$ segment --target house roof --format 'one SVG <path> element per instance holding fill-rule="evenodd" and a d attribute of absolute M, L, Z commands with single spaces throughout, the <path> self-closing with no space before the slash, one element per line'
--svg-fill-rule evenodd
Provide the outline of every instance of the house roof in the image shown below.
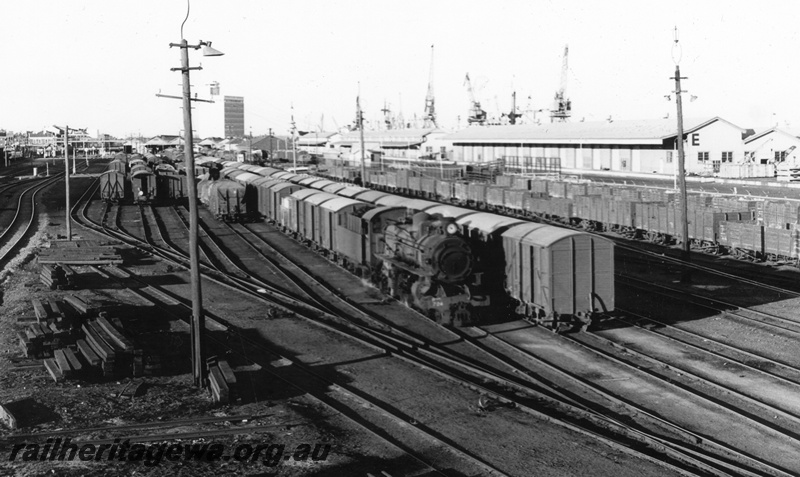
<path fill-rule="evenodd" d="M 523 143 L 638 143 L 657 144 L 678 134 L 676 121 L 669 119 L 655 119 L 653 120 L 634 120 L 558 123 L 550 123 L 538 125 L 473 126 L 445 136 L 442 139 L 456 143 Z M 689 118 L 684 120 L 684 134 L 689 134 L 718 121 L 722 121 L 743 132 L 744 130 L 719 117 L 711 118 Z"/>
<path fill-rule="evenodd" d="M 789 130 L 784 128 L 775 127 L 771 127 L 766 129 L 751 136 L 745 139 L 745 144 L 749 143 L 773 133 L 783 134 L 789 137 L 796 138 L 800 138 L 800 131 L 793 130 Z"/>
<path fill-rule="evenodd" d="M 373 131 L 364 130 L 364 138 L 365 142 L 391 142 L 404 143 L 408 141 L 419 143 L 424 142 L 426 137 L 433 133 L 444 133 L 447 131 L 431 128 L 420 128 L 416 129 L 400 129 Z M 360 131 L 349 131 L 342 134 L 341 139 L 335 142 L 353 143 L 360 141 Z"/>

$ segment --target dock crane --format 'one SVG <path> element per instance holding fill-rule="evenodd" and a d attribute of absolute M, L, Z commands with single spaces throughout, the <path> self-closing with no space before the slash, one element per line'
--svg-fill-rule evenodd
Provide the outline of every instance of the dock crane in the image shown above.
<path fill-rule="evenodd" d="M 503 113 L 503 117 L 504 116 L 508 118 L 508 124 L 515 125 L 517 119 L 522 117 L 524 115 L 518 111 L 516 104 L 516 94 L 515 90 L 512 94 L 512 105 L 511 109 L 509 113 Z"/>
<path fill-rule="evenodd" d="M 429 78 L 428 88 L 425 103 L 425 107 L 423 121 L 423 128 L 437 128 L 438 126 L 436 120 L 435 106 L 433 84 L 434 60 L 433 51 L 434 53 L 434 45 L 431 45 L 431 58 Z"/>
<path fill-rule="evenodd" d="M 475 100 L 475 98 L 471 82 L 467 72 L 465 79 L 465 83 L 469 96 L 471 106 L 469 111 L 469 115 L 467 119 L 469 125 L 476 124 L 483 125 L 486 121 L 487 116 L 485 111 L 481 107 L 479 102 Z"/>
<path fill-rule="evenodd" d="M 555 95 L 553 108 L 551 110 L 551 122 L 566 122 L 571 115 L 571 101 L 566 96 L 567 79 L 568 69 L 568 45 L 565 45 L 564 53 L 563 57 L 561 75 L 560 85 Z"/>

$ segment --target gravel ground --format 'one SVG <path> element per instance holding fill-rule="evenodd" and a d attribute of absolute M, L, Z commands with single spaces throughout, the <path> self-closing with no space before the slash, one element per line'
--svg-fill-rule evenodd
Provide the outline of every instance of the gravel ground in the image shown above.
<path fill-rule="evenodd" d="M 150 466 L 128 462 L 8 462 L 4 444 L 0 472 L 21 475 L 279 475 L 286 476 L 379 474 L 382 470 L 394 475 L 419 475 L 424 468 L 406 453 L 304 394 L 285 390 L 275 380 L 251 379 L 258 369 L 234 360 L 234 369 L 251 390 L 244 402 L 216 407 L 205 392 L 192 386 L 185 353 L 188 334 L 161 346 L 176 348 L 176 371 L 168 376 L 148 377 L 144 395 L 129 400 L 118 395 L 131 380 L 127 378 L 97 382 L 70 380 L 55 385 L 43 369 L 16 370 L 22 363 L 14 332 L 21 328 L 18 320 L 32 317 L 31 297 L 59 296 L 65 292 L 46 290 L 38 281 L 39 268 L 32 254 L 35 247 L 63 232 L 63 213 L 59 208 L 59 188 L 41 199 L 53 216 L 40 221 L 39 229 L 20 258 L 4 274 L 0 312 L 0 403 L 30 396 L 38 405 L 38 424 L 4 434 L 41 433 L 45 436 L 68 429 L 73 440 L 107 439 L 154 434 L 154 429 L 123 430 L 120 426 L 132 424 L 155 425 L 174 420 L 202 417 L 249 416 L 247 423 L 218 422 L 167 427 L 169 432 L 212 431 L 224 434 L 199 440 L 176 440 L 169 443 L 219 443 L 231 449 L 240 444 L 285 444 L 289 450 L 301 443 L 332 445 L 326 460 L 297 459 L 281 460 L 276 466 L 228 461 L 211 464 L 186 460 Z M 510 408 L 484 414 L 476 409 L 478 394 L 406 363 L 384 357 L 372 359 L 353 343 L 289 316 L 264 320 L 263 305 L 205 285 L 204 298 L 210 310 L 280 347 L 293 358 L 328 371 L 331 376 L 368 393 L 496 465 L 510 475 L 565 476 L 579 475 L 650 476 L 675 475 L 665 468 L 611 448 L 602 443 Z M 125 320 L 153 320 L 152 309 L 134 300 L 129 293 L 104 283 L 85 266 L 78 270 L 103 287 L 75 292 L 89 294 L 97 300 L 132 305 L 136 312 Z M 132 270 L 164 283 L 185 282 L 185 275 L 160 262 L 143 262 Z M 84 238 L 93 238 L 90 233 L 74 228 Z M 88 183 L 73 186 L 73 191 L 81 191 Z M 180 335 L 179 325 L 170 333 Z"/>

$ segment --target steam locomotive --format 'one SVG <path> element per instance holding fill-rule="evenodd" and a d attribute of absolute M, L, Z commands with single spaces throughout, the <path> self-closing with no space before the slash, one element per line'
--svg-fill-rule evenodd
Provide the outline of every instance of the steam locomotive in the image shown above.
<path fill-rule="evenodd" d="M 461 235 L 455 219 L 419 212 L 403 222 L 388 225 L 384 231 L 385 251 L 380 257 L 383 263 L 382 272 L 387 293 L 410 302 L 419 309 L 425 310 L 431 318 L 438 322 L 463 324 L 471 321 L 470 303 L 471 295 L 468 281 L 473 267 L 473 255 L 468 243 Z"/>

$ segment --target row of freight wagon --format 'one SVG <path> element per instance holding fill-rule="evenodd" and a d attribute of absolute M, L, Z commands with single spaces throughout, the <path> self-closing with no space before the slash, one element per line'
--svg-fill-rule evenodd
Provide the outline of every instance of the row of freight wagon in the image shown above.
<path fill-rule="evenodd" d="M 220 220 L 245 220 L 255 215 L 265 218 L 375 285 L 412 304 L 440 323 L 458 326 L 500 317 L 506 311 L 515 311 L 537 322 L 557 329 L 586 326 L 594 317 L 614 310 L 614 244 L 609 239 L 580 231 L 422 200 L 410 200 L 406 197 L 303 174 L 295 174 L 272 168 L 224 162 L 216 180 L 211 174 L 201 176 L 198 191 L 200 201 Z"/>
<path fill-rule="evenodd" d="M 682 241 L 682 209 L 679 195 L 672 190 L 535 178 L 527 176 L 498 176 L 494 183 L 451 181 L 415 176 L 407 171 L 369 172 L 367 187 L 521 217 L 552 221 L 589 230 L 618 233 L 628 238 L 642 239 L 666 245 L 673 245 Z M 693 248 L 713 253 L 726 253 L 734 256 L 758 260 L 787 261 L 797 264 L 800 257 L 800 202 L 788 200 L 745 200 L 737 197 L 692 193 L 687 196 L 688 237 Z M 351 180 L 352 171 L 329 169 L 328 175 L 337 179 Z"/>
<path fill-rule="evenodd" d="M 152 156 L 118 154 L 108 165 L 107 169 L 100 177 L 100 196 L 103 201 L 120 203 L 124 202 L 145 203 L 182 199 L 186 197 L 186 175 L 178 172 L 172 165 L 156 156 Z"/>

